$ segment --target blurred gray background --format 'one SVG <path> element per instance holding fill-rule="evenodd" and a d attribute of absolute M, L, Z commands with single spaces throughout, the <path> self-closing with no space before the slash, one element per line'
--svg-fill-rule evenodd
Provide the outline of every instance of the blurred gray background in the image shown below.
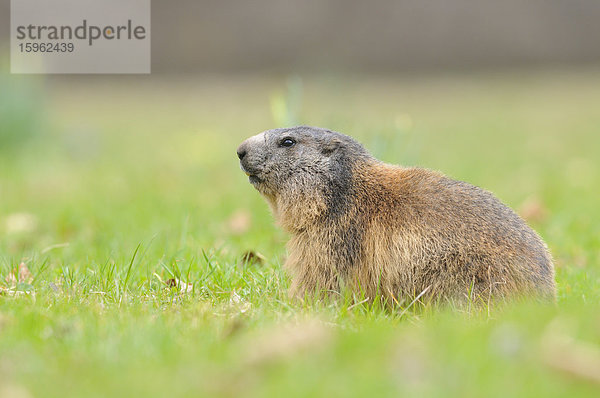
<path fill-rule="evenodd" d="M 600 60 L 600 1 L 594 0 L 513 0 L 493 1 L 459 0 L 393 1 L 304 0 L 300 1 L 262 0 L 248 1 L 181 0 L 179 1 L 152 1 L 152 73 L 200 73 L 280 71 L 285 72 L 338 71 L 357 72 L 390 72 L 420 70 L 456 70 L 474 68 L 539 65 L 571 65 L 595 63 Z M 0 46 L 7 50 L 10 24 L 9 0 L 0 0 Z"/>

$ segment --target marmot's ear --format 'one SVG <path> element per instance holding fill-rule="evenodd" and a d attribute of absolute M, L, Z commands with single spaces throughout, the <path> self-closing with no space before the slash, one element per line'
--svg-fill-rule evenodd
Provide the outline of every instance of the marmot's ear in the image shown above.
<path fill-rule="evenodd" d="M 333 138 L 323 143 L 322 148 L 321 150 L 323 154 L 328 156 L 332 154 L 334 152 L 341 147 L 342 143 L 342 141 L 336 138 Z"/>

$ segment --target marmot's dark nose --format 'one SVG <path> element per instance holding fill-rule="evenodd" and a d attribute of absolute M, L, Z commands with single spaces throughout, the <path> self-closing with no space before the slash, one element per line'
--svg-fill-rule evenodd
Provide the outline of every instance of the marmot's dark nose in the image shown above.
<path fill-rule="evenodd" d="M 240 160 L 242 160 L 245 156 L 247 153 L 246 149 L 241 147 L 240 146 L 237 150 L 237 155 Z"/>

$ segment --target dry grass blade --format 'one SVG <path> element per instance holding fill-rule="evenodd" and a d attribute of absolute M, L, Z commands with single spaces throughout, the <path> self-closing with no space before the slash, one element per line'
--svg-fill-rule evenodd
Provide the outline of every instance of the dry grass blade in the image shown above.
<path fill-rule="evenodd" d="M 555 370 L 575 378 L 588 381 L 600 385 L 600 347 L 592 344 L 574 340 L 565 334 L 554 332 L 546 332 L 542 340 L 542 357 L 545 364 Z"/>
<path fill-rule="evenodd" d="M 269 363 L 274 361 L 286 359 L 298 354 L 303 351 L 320 348 L 331 339 L 331 329 L 318 320 L 309 320 L 298 323 L 292 323 L 276 327 L 271 330 L 267 331 L 248 344 L 248 349 L 245 355 L 245 362 L 250 365 L 256 365 Z"/>
<path fill-rule="evenodd" d="M 361 305 L 361 304 L 365 303 L 371 299 L 369 298 L 368 297 L 363 300 L 359 302 L 357 302 L 351 305 L 347 308 L 347 310 L 351 310 L 357 306 Z"/>
<path fill-rule="evenodd" d="M 430 290 L 431 286 L 428 286 L 405 308 L 399 316 L 401 318 L 417 301 L 425 294 Z"/>

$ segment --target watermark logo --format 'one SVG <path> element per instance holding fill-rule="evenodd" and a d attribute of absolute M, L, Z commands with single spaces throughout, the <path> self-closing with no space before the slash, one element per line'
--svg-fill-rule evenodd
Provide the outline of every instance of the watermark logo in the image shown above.
<path fill-rule="evenodd" d="M 54 74 L 87 73 L 150 73 L 150 0 L 11 0 L 11 73 L 48 73 Z"/>

